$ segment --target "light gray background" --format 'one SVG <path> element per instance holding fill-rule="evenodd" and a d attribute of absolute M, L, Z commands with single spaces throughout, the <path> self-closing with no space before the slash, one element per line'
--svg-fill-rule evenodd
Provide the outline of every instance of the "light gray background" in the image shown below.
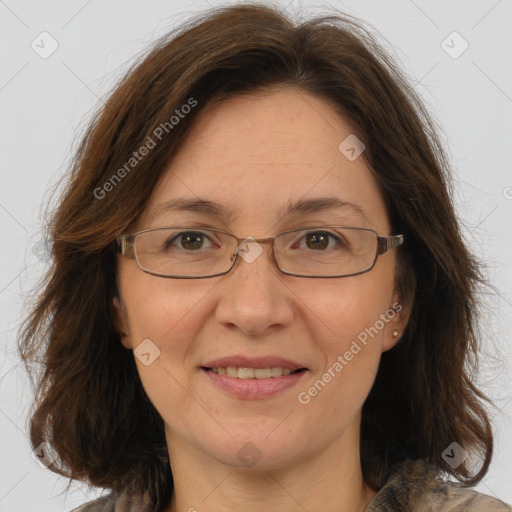
<path fill-rule="evenodd" d="M 34 462 L 26 435 L 27 417 L 32 388 L 16 356 L 15 337 L 28 294 L 46 266 L 39 253 L 41 214 L 51 186 L 63 174 L 87 120 L 129 64 L 147 45 L 195 12 L 225 2 L 203 1 L 82 0 L 52 1 L 0 0 L 0 115 L 1 122 L 0 145 L 0 326 L 1 340 L 0 385 L 1 398 L 0 411 L 0 512 L 25 511 L 67 511 L 100 494 L 75 483 L 67 494 L 63 494 L 67 482 Z M 393 45 L 393 51 L 443 129 L 444 136 L 456 173 L 456 204 L 469 243 L 488 264 L 487 274 L 497 291 L 486 296 L 487 313 L 483 325 L 487 335 L 482 360 L 481 386 L 494 399 L 497 409 L 493 415 L 496 437 L 495 456 L 489 474 L 477 489 L 512 503 L 512 395 L 510 378 L 512 311 L 512 175 L 511 171 L 512 121 L 512 37 L 509 29 L 512 19 L 512 0 L 360 1 L 353 0 L 329 4 L 359 17 L 377 29 Z M 44 60 L 30 46 L 43 31 L 48 31 L 60 46 L 51 56 Z M 447 54 L 441 43 L 456 30 L 470 46 L 458 59 Z M 305 13 L 321 13 L 324 3 L 303 2 Z M 446 43 L 457 54 L 463 41 L 452 36 Z M 301 5 L 291 2 L 292 11 Z"/>

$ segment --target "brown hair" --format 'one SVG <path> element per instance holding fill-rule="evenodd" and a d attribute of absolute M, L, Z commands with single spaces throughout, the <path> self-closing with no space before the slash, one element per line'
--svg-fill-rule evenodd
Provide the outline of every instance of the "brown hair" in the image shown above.
<path fill-rule="evenodd" d="M 48 236 L 52 243 L 52 265 L 40 288 L 37 300 L 20 333 L 20 353 L 27 366 L 38 361 L 42 370 L 30 419 L 30 439 L 34 447 L 45 441 L 53 446 L 61 459 L 49 468 L 56 473 L 117 491 L 129 486 L 137 494 L 146 494 L 158 506 L 164 506 L 170 498 L 173 486 L 162 420 L 142 388 L 132 353 L 123 348 L 113 322 L 112 300 L 116 294 L 115 239 L 137 219 L 170 160 L 204 108 L 232 95 L 283 85 L 324 98 L 349 122 L 366 147 L 364 157 L 382 187 L 394 232 L 404 233 L 405 244 L 399 248 L 397 281 L 404 303 L 411 308 L 410 321 L 397 347 L 383 354 L 377 378 L 363 408 L 361 431 L 361 456 L 364 478 L 375 489 L 381 488 L 393 464 L 408 458 L 424 458 L 465 483 L 474 485 L 487 473 L 493 444 L 490 423 L 482 403 L 486 398 L 472 382 L 478 352 L 476 285 L 483 283 L 477 262 L 464 245 L 450 197 L 449 163 L 429 114 L 399 68 L 374 37 L 354 18 L 338 13 L 294 24 L 279 8 L 254 4 L 218 8 L 202 14 L 160 41 L 128 71 L 90 125 L 74 158 L 70 179 L 51 218 Z M 473 471 L 466 462 L 454 469 L 444 463 L 441 453 L 454 441 L 482 458 L 481 467 Z M 165 135 L 142 159 L 126 164 L 137 150 L 166 127 Z M 178 123 L 169 120 L 183 111 Z M 179 110 L 195 102 L 194 108 Z"/>

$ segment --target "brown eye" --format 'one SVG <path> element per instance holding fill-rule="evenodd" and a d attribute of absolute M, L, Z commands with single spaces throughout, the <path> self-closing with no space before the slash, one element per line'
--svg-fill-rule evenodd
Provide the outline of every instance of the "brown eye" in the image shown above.
<path fill-rule="evenodd" d="M 325 249 L 329 244 L 329 235 L 324 233 L 314 233 L 306 235 L 306 243 L 308 248 L 317 250 L 318 249 Z"/>
<path fill-rule="evenodd" d="M 182 232 L 168 240 L 165 244 L 165 249 L 169 249 L 171 246 L 176 248 L 175 242 L 178 241 L 179 243 L 179 247 L 187 250 L 188 251 L 195 251 L 203 248 L 203 245 L 206 239 L 211 242 L 210 238 L 202 232 L 190 231 Z"/>
<path fill-rule="evenodd" d="M 319 251 L 321 252 L 329 248 L 333 248 L 334 246 L 343 247 L 346 245 L 342 239 L 332 233 L 324 231 L 317 231 L 315 232 L 310 232 L 304 235 L 302 238 L 305 242 L 305 248 L 315 251 Z M 336 243 L 333 245 L 329 245 L 332 240 Z"/>
<path fill-rule="evenodd" d="M 188 234 L 182 235 L 181 242 L 182 246 L 186 249 L 196 250 L 201 248 L 203 244 L 203 235 L 199 233 L 195 233 L 193 234 Z"/>

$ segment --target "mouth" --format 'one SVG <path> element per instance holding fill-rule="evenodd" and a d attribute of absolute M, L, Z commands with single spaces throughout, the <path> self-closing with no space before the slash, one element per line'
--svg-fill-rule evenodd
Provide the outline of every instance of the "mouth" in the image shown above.
<path fill-rule="evenodd" d="M 250 361 L 244 358 L 231 358 L 209 363 L 205 366 L 199 366 L 200 373 L 206 378 L 205 384 L 211 386 L 226 395 L 245 400 L 262 400 L 271 398 L 295 386 L 306 377 L 309 370 L 295 363 L 281 359 L 273 358 L 264 359 L 259 361 L 254 360 Z"/>
<path fill-rule="evenodd" d="M 205 371 L 214 373 L 214 374 L 226 376 L 243 380 L 252 379 L 260 380 L 265 379 L 269 379 L 292 375 L 306 371 L 308 369 L 304 368 L 292 369 L 288 367 L 274 367 L 262 368 L 240 367 L 231 366 L 223 367 L 200 367 Z"/>

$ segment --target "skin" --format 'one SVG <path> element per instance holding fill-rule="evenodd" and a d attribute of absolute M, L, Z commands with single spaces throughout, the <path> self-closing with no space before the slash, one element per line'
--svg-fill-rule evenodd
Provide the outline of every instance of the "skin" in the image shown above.
<path fill-rule="evenodd" d="M 239 511 L 241 506 L 250 511 L 361 511 L 373 498 L 376 492 L 363 482 L 359 452 L 359 435 L 362 406 L 374 381 L 382 352 L 391 349 L 399 338 L 392 335 L 394 328 L 402 333 L 408 320 L 405 306 L 306 406 L 298 402 L 297 393 L 308 389 L 346 351 L 361 332 L 372 325 L 400 299 L 394 287 L 396 254 L 395 249 L 379 257 L 374 268 L 365 274 L 337 279 L 307 279 L 281 274 L 274 264 L 267 244 L 264 253 L 250 264 L 240 259 L 228 275 L 206 279 L 167 279 L 143 273 L 132 259 L 118 257 L 119 299 L 115 300 L 117 328 L 128 335 L 121 340 L 126 349 L 134 349 L 147 337 L 162 351 L 149 367 L 135 359 L 144 389 L 165 422 L 167 443 L 176 487 L 167 511 Z M 381 236 L 392 234 L 383 196 L 363 157 L 350 162 L 337 147 L 352 131 L 349 123 L 338 115 L 326 101 L 294 88 L 283 87 L 231 98 L 204 111 L 155 189 L 147 207 L 132 231 L 190 221 L 227 230 L 241 237 L 265 238 L 293 228 L 334 223 L 374 228 Z M 197 368 L 207 361 L 233 354 L 282 356 L 299 362 L 309 370 L 299 385 L 264 400 L 241 400 L 215 387 Z M 368 219 L 351 210 L 336 210 L 278 221 L 278 212 L 303 196 L 309 198 L 333 195 L 361 206 Z M 194 212 L 155 214 L 158 206 L 172 198 L 197 196 L 215 201 L 235 210 L 231 217 L 222 221 Z M 252 467 L 245 467 L 236 454 L 249 441 L 261 457 Z"/>

